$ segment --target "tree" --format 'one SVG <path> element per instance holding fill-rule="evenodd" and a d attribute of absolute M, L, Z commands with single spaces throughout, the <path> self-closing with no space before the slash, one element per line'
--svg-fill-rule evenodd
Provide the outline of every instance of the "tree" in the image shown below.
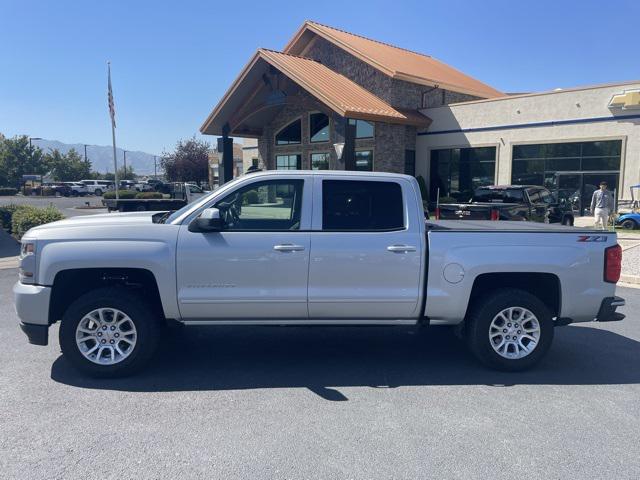
<path fill-rule="evenodd" d="M 132 167 L 127 166 L 127 171 L 125 176 L 124 167 L 118 167 L 118 181 L 125 180 L 135 180 L 136 176 L 134 172 Z M 101 179 L 113 181 L 115 180 L 115 176 L 113 172 L 108 172 L 102 175 L 101 174 Z"/>
<path fill-rule="evenodd" d="M 161 164 L 169 181 L 183 181 L 208 182 L 208 175 L 210 146 L 207 142 L 198 140 L 195 136 L 189 139 L 177 141 L 175 151 L 170 153 L 164 152 Z"/>
<path fill-rule="evenodd" d="M 29 146 L 29 136 L 24 135 L 11 138 L 4 138 L 0 139 L 0 186 L 11 186 L 19 187 L 22 179 L 22 175 L 29 174 L 42 175 L 47 173 L 46 168 L 42 160 L 43 156 L 42 150 L 36 146 Z"/>
<path fill-rule="evenodd" d="M 89 178 L 91 171 L 90 164 L 84 161 L 75 149 L 71 149 L 66 155 L 61 153 L 58 149 L 55 149 L 44 155 L 43 161 L 47 169 L 52 175 L 55 180 L 60 181 L 74 181 Z"/>

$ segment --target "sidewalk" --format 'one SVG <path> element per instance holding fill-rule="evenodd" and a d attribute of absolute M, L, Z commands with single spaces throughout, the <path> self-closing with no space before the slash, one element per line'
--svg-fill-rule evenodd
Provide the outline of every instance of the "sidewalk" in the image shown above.
<path fill-rule="evenodd" d="M 618 242 L 621 246 L 623 251 L 622 262 L 622 272 L 620 282 L 636 288 L 640 288 L 640 232 L 636 233 L 632 233 L 617 229 L 618 238 Z M 594 218 L 586 216 L 584 217 L 577 217 L 575 220 L 575 227 L 594 227 Z"/>
<path fill-rule="evenodd" d="M 20 244 L 12 237 L 0 228 L 0 270 L 5 269 L 18 268 L 18 257 L 20 250 Z"/>

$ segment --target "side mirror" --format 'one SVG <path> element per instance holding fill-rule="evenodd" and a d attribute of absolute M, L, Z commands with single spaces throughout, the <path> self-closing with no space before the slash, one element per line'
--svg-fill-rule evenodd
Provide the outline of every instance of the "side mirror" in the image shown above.
<path fill-rule="evenodd" d="M 219 209 L 215 208 L 208 208 L 202 211 L 201 215 L 196 218 L 189 224 L 188 229 L 191 232 L 210 232 L 221 231 L 223 226 L 223 222 L 221 218 Z"/>

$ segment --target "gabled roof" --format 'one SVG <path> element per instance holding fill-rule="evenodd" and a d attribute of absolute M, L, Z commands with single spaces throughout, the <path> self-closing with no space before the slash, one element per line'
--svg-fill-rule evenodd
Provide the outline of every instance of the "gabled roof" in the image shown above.
<path fill-rule="evenodd" d="M 468 94 L 484 98 L 493 98 L 503 96 L 503 93 L 487 85 L 432 57 L 373 40 L 314 22 L 306 21 L 286 47 L 283 52 L 298 55 L 304 55 L 304 51 L 315 35 L 319 36 L 351 54 L 391 77 L 414 83 L 430 86 L 437 86 L 451 91 Z"/>
<path fill-rule="evenodd" d="M 304 90 L 335 112 L 343 117 L 425 127 L 429 125 L 430 119 L 416 111 L 406 111 L 394 108 L 386 102 L 344 76 L 328 68 L 317 61 L 265 49 L 259 49 L 214 109 L 200 129 L 201 133 L 218 135 L 222 134 L 222 126 L 232 118 L 235 107 L 243 104 L 256 78 L 260 78 L 260 69 L 265 67 L 265 63 L 275 68 Z M 231 125 L 232 132 L 236 125 Z"/>

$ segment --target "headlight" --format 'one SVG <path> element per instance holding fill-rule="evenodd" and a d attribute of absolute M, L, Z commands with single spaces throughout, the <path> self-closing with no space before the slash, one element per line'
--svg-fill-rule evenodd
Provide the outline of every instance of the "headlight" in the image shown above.
<path fill-rule="evenodd" d="M 35 279 L 34 280 L 36 265 L 36 261 L 35 254 L 36 250 L 35 241 L 23 240 L 21 244 L 21 251 L 19 263 L 19 280 L 23 283 L 34 283 Z"/>
<path fill-rule="evenodd" d="M 21 245 L 21 257 L 25 257 L 28 255 L 33 255 L 35 252 L 35 243 L 33 242 L 27 241 L 23 241 Z"/>

